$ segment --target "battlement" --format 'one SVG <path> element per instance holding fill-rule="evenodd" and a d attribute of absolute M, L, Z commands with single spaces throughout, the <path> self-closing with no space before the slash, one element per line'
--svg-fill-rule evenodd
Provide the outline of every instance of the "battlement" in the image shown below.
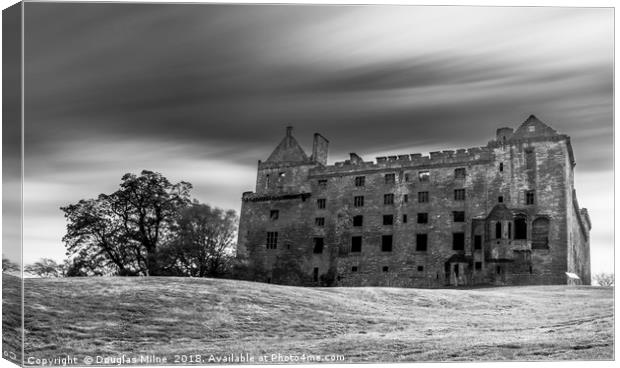
<path fill-rule="evenodd" d="M 490 160 L 491 150 L 487 147 L 476 147 L 467 149 L 449 150 L 430 152 L 428 156 L 420 153 L 395 155 L 376 157 L 376 161 L 364 161 L 355 154 L 351 154 L 353 159 L 337 162 L 332 165 L 313 169 L 312 172 L 315 175 L 338 173 L 353 171 L 378 170 L 386 168 L 409 167 L 419 167 L 448 166 L 464 164 L 481 161 L 486 161 Z"/>

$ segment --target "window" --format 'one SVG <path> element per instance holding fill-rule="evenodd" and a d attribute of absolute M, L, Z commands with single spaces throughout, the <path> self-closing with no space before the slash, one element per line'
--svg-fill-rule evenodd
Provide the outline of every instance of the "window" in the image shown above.
<path fill-rule="evenodd" d="M 270 176 L 268 173 L 266 176 L 266 185 L 264 186 L 269 187 L 270 183 Z"/>
<path fill-rule="evenodd" d="M 533 126 L 528 126 L 528 132 L 535 132 L 535 126 L 531 125 Z"/>
<path fill-rule="evenodd" d="M 460 201 L 466 200 L 465 199 L 465 189 L 455 189 L 454 192 L 454 199 Z"/>
<path fill-rule="evenodd" d="M 456 168 L 454 171 L 455 180 L 456 179 L 464 179 L 466 175 L 466 169 L 464 168 Z"/>
<path fill-rule="evenodd" d="M 418 177 L 420 182 L 428 182 L 430 178 L 430 174 L 429 171 L 422 171 L 418 172 Z"/>
<path fill-rule="evenodd" d="M 421 203 L 425 203 L 429 201 L 429 193 L 426 191 L 422 192 L 418 192 L 418 202 Z"/>
<path fill-rule="evenodd" d="M 417 271 L 419 272 L 423 272 L 424 270 L 424 266 L 417 266 Z"/>
<path fill-rule="evenodd" d="M 313 270 L 313 278 L 314 282 L 318 282 L 319 280 L 319 268 L 317 267 L 316 266 Z"/>
<path fill-rule="evenodd" d="M 465 233 L 461 232 L 457 232 L 459 233 L 453 233 L 453 250 L 464 250 L 465 248 Z"/>
<path fill-rule="evenodd" d="M 500 163 L 499 166 L 499 171 L 502 172 L 503 172 L 504 168 L 504 164 L 502 163 Z"/>
<path fill-rule="evenodd" d="M 482 268 L 482 262 L 475 262 L 475 270 L 481 270 Z"/>
<path fill-rule="evenodd" d="M 326 188 L 327 186 L 327 180 L 325 179 L 320 179 L 319 181 L 318 179 L 318 184 L 319 188 Z"/>
<path fill-rule="evenodd" d="M 428 213 L 418 213 L 417 216 L 417 223 L 424 224 L 428 223 Z"/>
<path fill-rule="evenodd" d="M 453 211 L 453 221 L 456 222 L 465 222 L 465 212 L 463 211 Z"/>
<path fill-rule="evenodd" d="M 351 271 L 352 272 L 358 272 L 358 267 L 356 266 L 352 266 Z"/>
<path fill-rule="evenodd" d="M 404 223 L 408 223 L 407 222 L 408 219 L 407 214 L 403 214 L 402 218 L 402 222 Z"/>
<path fill-rule="evenodd" d="M 363 176 L 357 176 L 359 177 L 355 177 L 355 186 L 358 187 L 365 186 L 365 177 Z"/>
<path fill-rule="evenodd" d="M 394 195 L 392 194 L 385 194 L 384 197 L 384 204 L 386 205 L 390 205 L 394 203 Z"/>
<path fill-rule="evenodd" d="M 496 272 L 498 275 L 501 274 L 501 266 L 496 266 Z"/>
<path fill-rule="evenodd" d="M 526 203 L 527 205 L 531 205 L 535 204 L 535 191 L 531 190 L 530 191 L 526 191 Z"/>
<path fill-rule="evenodd" d="M 394 184 L 395 182 L 395 174 L 393 173 L 389 173 L 391 174 L 385 174 L 385 183 L 388 184 Z"/>
<path fill-rule="evenodd" d="M 480 235 L 475 235 L 474 238 L 474 249 L 477 250 L 478 250 L 482 249 L 482 236 Z"/>
<path fill-rule="evenodd" d="M 517 239 L 526 239 L 527 237 L 527 229 L 526 218 L 521 216 L 515 218 L 515 233 L 514 238 Z"/>
<path fill-rule="evenodd" d="M 325 209 L 326 205 L 326 199 L 317 199 L 317 205 L 318 209 Z"/>
<path fill-rule="evenodd" d="M 383 215 L 383 225 L 393 225 L 393 215 Z"/>
<path fill-rule="evenodd" d="M 277 220 L 279 217 L 279 211 L 277 210 L 271 210 L 270 213 L 270 219 L 273 220 Z"/>
<path fill-rule="evenodd" d="M 526 149 L 525 152 L 526 169 L 532 169 L 534 168 L 536 163 L 536 159 L 535 154 L 533 149 Z"/>
<path fill-rule="evenodd" d="M 352 254 L 354 252 L 356 253 L 361 252 L 362 244 L 362 237 L 360 236 L 353 236 L 351 239 L 351 250 Z"/>
<path fill-rule="evenodd" d="M 364 196 L 355 196 L 354 199 L 354 207 L 363 207 L 364 205 Z"/>
<path fill-rule="evenodd" d="M 503 203 L 503 196 L 498 196 L 498 203 Z"/>
<path fill-rule="evenodd" d="M 269 249 L 276 249 L 277 247 L 278 233 L 276 232 L 267 232 L 267 241 L 266 248 Z"/>
<path fill-rule="evenodd" d="M 323 217 L 319 217 L 315 218 L 315 225 L 318 226 L 322 226 L 320 227 L 324 226 L 325 222 L 325 218 Z"/>
<path fill-rule="evenodd" d="M 353 217 L 353 226 L 362 226 L 363 224 L 363 216 L 361 215 L 357 215 Z"/>
<path fill-rule="evenodd" d="M 403 197 L 403 201 L 404 203 L 408 203 L 408 194 L 404 194 Z"/>
<path fill-rule="evenodd" d="M 512 224 L 510 221 L 508 224 L 508 239 L 511 239 L 512 237 Z"/>
<path fill-rule="evenodd" d="M 387 272 L 389 271 L 389 267 L 387 266 L 383 266 L 382 269 L 383 272 Z"/>
<path fill-rule="evenodd" d="M 497 239 L 501 239 L 502 237 L 502 226 L 500 221 L 498 221 L 495 226 L 495 238 Z"/>
<path fill-rule="evenodd" d="M 416 234 L 416 251 L 427 251 L 427 242 L 428 238 L 427 234 Z"/>
<path fill-rule="evenodd" d="M 385 252 L 391 252 L 392 250 L 392 235 L 383 235 L 382 238 L 382 251 Z"/>
<path fill-rule="evenodd" d="M 404 176 L 405 182 L 409 182 L 410 180 L 410 175 L 409 173 L 405 173 Z"/>
<path fill-rule="evenodd" d="M 316 254 L 320 254 L 323 252 L 324 240 L 322 237 L 315 237 L 313 240 L 313 253 Z"/>

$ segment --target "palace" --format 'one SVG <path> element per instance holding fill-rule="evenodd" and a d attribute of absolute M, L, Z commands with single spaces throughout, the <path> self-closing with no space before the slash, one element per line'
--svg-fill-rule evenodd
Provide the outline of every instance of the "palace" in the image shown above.
<path fill-rule="evenodd" d="M 471 285 L 562 284 L 571 282 L 566 273 L 578 274 L 582 284 L 590 284 L 589 232 L 591 225 L 587 210 L 579 207 L 573 183 L 575 161 L 569 137 L 559 133 L 532 115 L 515 130 L 508 128 L 497 129 L 496 136 L 486 146 L 452 151 L 431 152 L 429 156 L 410 154 L 377 158 L 373 161 L 366 161 L 353 152 L 346 161 L 328 165 L 328 141 L 318 133 L 314 135 L 312 154 L 308 156 L 293 137 L 291 127 L 287 127 L 285 136 L 265 162 L 259 161 L 255 192 L 243 192 L 238 241 L 238 256 L 264 271 L 254 277 L 256 281 L 301 285 L 436 287 Z"/>

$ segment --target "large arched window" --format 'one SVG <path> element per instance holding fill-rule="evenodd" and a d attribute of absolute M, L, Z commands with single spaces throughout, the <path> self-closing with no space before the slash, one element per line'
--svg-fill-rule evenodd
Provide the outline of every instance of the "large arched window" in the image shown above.
<path fill-rule="evenodd" d="M 515 225 L 515 230 L 514 239 L 526 239 L 527 237 L 527 225 L 525 216 L 517 216 L 514 221 Z"/>
<path fill-rule="evenodd" d="M 534 220 L 532 224 L 532 248 L 548 248 L 549 226 L 549 219 L 542 217 Z"/>

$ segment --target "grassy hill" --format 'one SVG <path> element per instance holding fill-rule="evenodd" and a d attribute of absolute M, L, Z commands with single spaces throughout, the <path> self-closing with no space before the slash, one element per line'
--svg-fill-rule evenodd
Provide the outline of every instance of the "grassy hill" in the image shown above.
<path fill-rule="evenodd" d="M 145 354 L 166 355 L 170 363 L 174 354 L 225 355 L 247 353 L 254 356 L 266 354 L 342 354 L 347 362 L 475 360 L 613 359 L 613 290 L 608 288 L 556 286 L 505 287 L 467 290 L 445 289 L 438 290 L 383 288 L 302 288 L 229 280 L 151 277 L 138 278 L 29 279 L 25 281 L 25 355 L 40 357 L 67 354 L 81 356 L 109 356 Z"/>

